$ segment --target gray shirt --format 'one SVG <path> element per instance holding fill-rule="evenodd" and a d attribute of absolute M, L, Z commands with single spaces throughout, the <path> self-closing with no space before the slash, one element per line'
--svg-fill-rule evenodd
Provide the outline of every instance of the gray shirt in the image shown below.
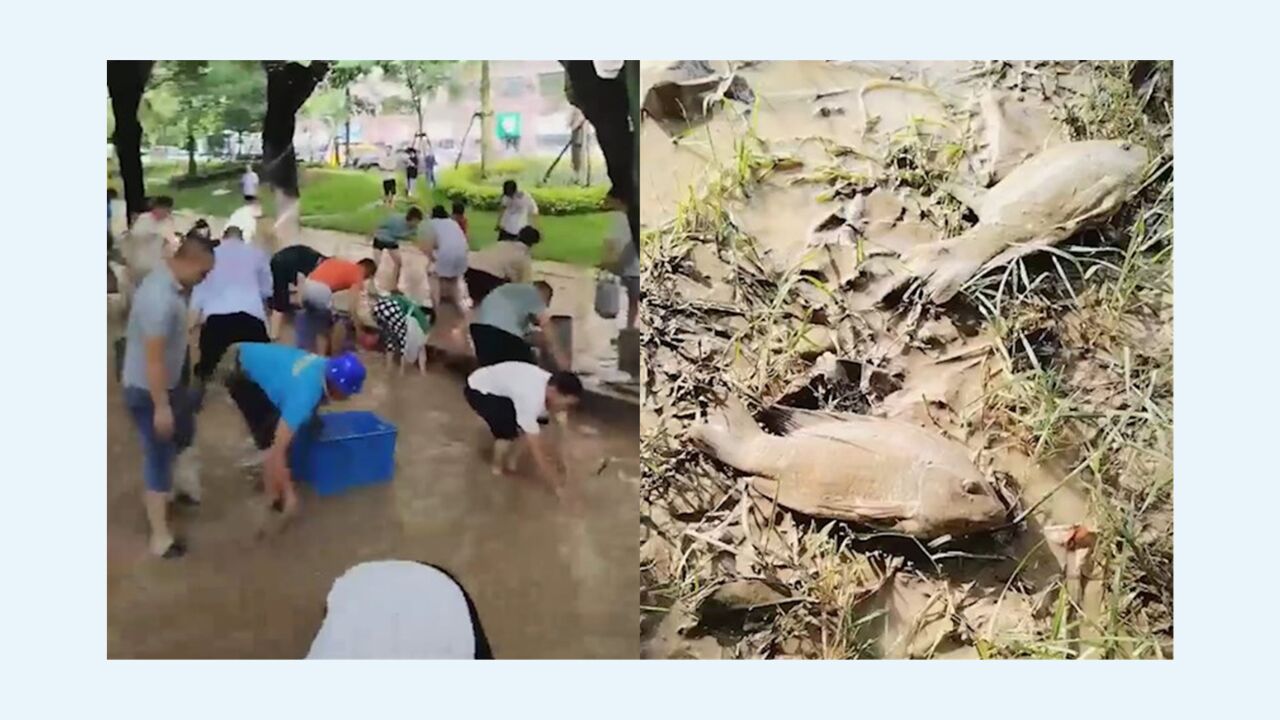
<path fill-rule="evenodd" d="M 124 386 L 148 389 L 146 366 L 146 339 L 164 337 L 166 371 L 170 390 L 178 385 L 187 350 L 187 302 L 167 263 L 162 263 L 146 276 L 133 298 L 126 331 L 126 344 L 122 377 Z"/>

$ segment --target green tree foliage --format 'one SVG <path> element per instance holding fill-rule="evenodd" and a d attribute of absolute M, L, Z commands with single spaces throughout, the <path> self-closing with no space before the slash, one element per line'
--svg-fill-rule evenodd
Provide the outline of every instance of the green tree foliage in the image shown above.
<path fill-rule="evenodd" d="M 417 133 L 422 135 L 424 122 L 423 111 L 423 104 L 434 91 L 448 84 L 454 73 L 457 65 L 456 61 L 380 61 L 376 64 L 381 68 L 386 77 L 403 82 L 410 92 L 410 103 L 417 119 Z"/>
<path fill-rule="evenodd" d="M 217 136 L 229 131 L 239 134 L 260 129 L 266 105 L 264 73 L 258 63 L 245 61 L 164 61 L 157 64 L 141 111 L 143 127 L 147 129 L 153 144 L 181 144 L 188 149 L 188 173 L 195 174 L 195 138 Z"/>

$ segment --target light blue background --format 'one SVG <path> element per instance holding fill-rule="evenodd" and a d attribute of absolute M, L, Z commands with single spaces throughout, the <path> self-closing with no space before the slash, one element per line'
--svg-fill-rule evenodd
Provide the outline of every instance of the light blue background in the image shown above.
<path fill-rule="evenodd" d="M 1260 715 L 1275 681 L 1275 575 L 1276 397 L 1277 187 L 1275 181 L 1275 19 L 1243 3 L 1012 2 L 994 3 L 825 3 L 721 3 L 657 0 L 582 3 L 514 2 L 353 4 L 320 0 L 300 11 L 266 2 L 21 4 L 6 11 L 3 172 L 6 330 L 0 372 L 4 380 L 3 563 L 0 704 L 10 717 L 471 717 L 786 718 L 822 708 L 838 716 L 1074 718 Z M 560 57 L 945 59 L 960 58 L 1174 58 L 1176 62 L 1177 247 L 1176 661 L 1161 663 L 827 663 L 521 662 L 487 663 L 106 662 L 104 330 L 102 307 L 102 190 L 104 62 L 107 57 L 233 58 L 262 57 L 403 57 L 519 59 Z M 621 37 L 608 34 L 609 22 L 622 23 Z"/>

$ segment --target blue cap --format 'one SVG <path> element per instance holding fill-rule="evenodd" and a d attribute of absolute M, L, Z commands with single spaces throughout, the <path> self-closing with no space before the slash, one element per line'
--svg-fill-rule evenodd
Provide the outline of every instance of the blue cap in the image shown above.
<path fill-rule="evenodd" d="M 326 379 L 345 395 L 353 395 L 359 393 L 366 377 L 366 369 L 357 355 L 351 352 L 346 352 L 331 358 L 327 361 L 325 373 Z"/>

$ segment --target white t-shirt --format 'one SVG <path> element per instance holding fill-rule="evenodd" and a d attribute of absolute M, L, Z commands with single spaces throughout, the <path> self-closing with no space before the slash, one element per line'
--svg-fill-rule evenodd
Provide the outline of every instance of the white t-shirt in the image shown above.
<path fill-rule="evenodd" d="M 379 165 L 382 172 L 382 176 L 383 180 L 394 180 L 396 176 L 397 161 L 393 153 L 387 151 L 380 160 Z"/>
<path fill-rule="evenodd" d="M 461 587 L 442 571 L 422 563 L 399 560 L 363 562 L 349 569 L 335 581 L 327 597 L 326 615 L 307 655 L 307 659 L 475 659 L 477 652 L 477 635 L 465 595 Z"/>
<path fill-rule="evenodd" d="M 242 175 L 241 182 L 242 195 L 249 196 L 258 196 L 259 178 L 255 171 L 249 170 Z"/>
<path fill-rule="evenodd" d="M 247 243 L 252 244 L 256 233 L 257 221 L 262 215 L 261 207 L 253 204 L 247 204 L 237 209 L 230 217 L 227 222 L 227 227 L 235 226 L 241 229 L 243 239 Z"/>
<path fill-rule="evenodd" d="M 500 204 L 502 209 L 499 226 L 505 231 L 514 235 L 529 224 L 531 216 L 538 214 L 538 207 L 532 197 L 523 191 L 517 191 L 513 197 L 502 196 Z"/>
<path fill-rule="evenodd" d="M 511 399 L 515 409 L 517 425 L 527 434 L 536 435 L 540 431 L 538 419 L 547 415 L 545 393 L 551 373 L 533 364 L 523 362 L 509 361 L 481 368 L 473 372 L 468 379 L 468 386 L 479 392 Z"/>
<path fill-rule="evenodd" d="M 429 222 L 435 249 L 435 273 L 442 278 L 459 278 L 467 271 L 468 253 L 469 249 L 467 239 L 460 226 L 452 218 L 431 218 Z"/>

